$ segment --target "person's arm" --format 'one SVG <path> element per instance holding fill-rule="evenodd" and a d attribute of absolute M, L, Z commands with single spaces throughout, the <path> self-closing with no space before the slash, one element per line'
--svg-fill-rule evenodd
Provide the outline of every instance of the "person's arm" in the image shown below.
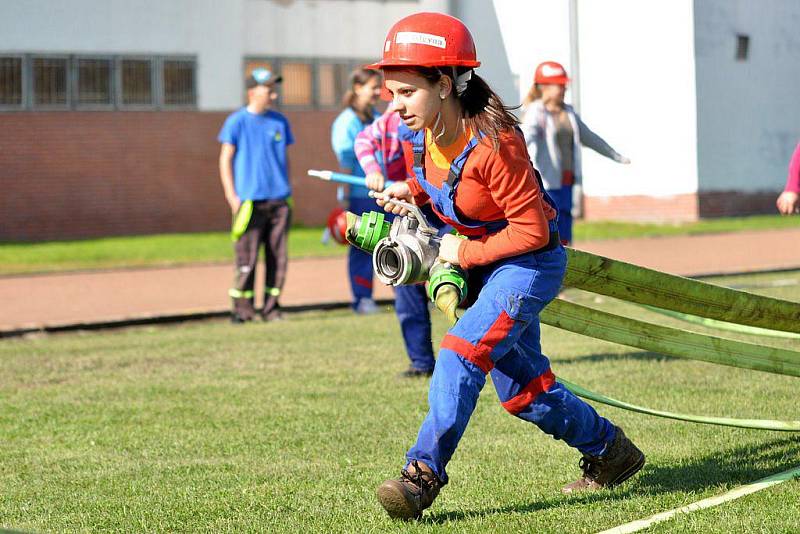
<path fill-rule="evenodd" d="M 383 115 L 369 126 L 357 134 L 354 144 L 354 151 L 359 163 L 366 175 L 365 179 L 367 187 L 376 191 L 382 191 L 385 184 L 385 179 L 380 165 L 376 156 L 383 148 L 381 140 L 385 132 L 387 115 Z"/>
<path fill-rule="evenodd" d="M 234 184 L 233 163 L 236 147 L 229 143 L 222 143 L 219 158 L 219 167 L 220 177 L 226 200 L 230 206 L 231 212 L 235 214 L 241 205 L 241 201 L 236 193 Z"/>
<path fill-rule="evenodd" d="M 800 213 L 800 144 L 799 142 L 790 161 L 786 185 L 784 191 L 778 198 L 776 204 L 778 209 L 781 214 L 788 215 L 796 213 Z"/>
<path fill-rule="evenodd" d="M 592 149 L 602 155 L 622 164 L 629 164 L 630 160 L 617 152 L 604 140 L 587 126 L 576 113 L 575 118 L 579 128 L 579 137 L 582 144 Z"/>
<path fill-rule="evenodd" d="M 487 184 L 494 202 L 503 212 L 508 224 L 505 228 L 495 233 L 476 240 L 462 241 L 458 249 L 458 263 L 465 268 L 488 264 L 499 260 L 542 248 L 549 242 L 550 236 L 547 219 L 544 212 L 542 194 L 534 177 L 525 146 L 520 138 L 514 141 L 502 138 L 499 152 L 488 156 L 480 172 Z"/>

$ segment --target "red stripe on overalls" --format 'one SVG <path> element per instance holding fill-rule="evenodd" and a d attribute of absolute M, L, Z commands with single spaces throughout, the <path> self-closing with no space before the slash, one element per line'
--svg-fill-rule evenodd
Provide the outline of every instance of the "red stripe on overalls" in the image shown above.
<path fill-rule="evenodd" d="M 362 277 L 358 275 L 354 276 L 354 282 L 358 285 L 367 288 L 372 289 L 373 285 L 372 281 L 364 277 Z"/>
<path fill-rule="evenodd" d="M 507 337 L 514 325 L 515 321 L 503 310 L 498 317 L 479 342 L 475 345 L 461 338 L 451 334 L 447 334 L 441 344 L 441 348 L 452 350 L 477 366 L 485 373 L 490 372 L 495 365 L 491 358 L 491 353 L 500 341 Z"/>
<path fill-rule="evenodd" d="M 517 415 L 532 403 L 539 394 L 548 390 L 556 381 L 555 376 L 549 368 L 543 374 L 530 381 L 520 393 L 508 400 L 502 403 L 503 408 L 513 415 Z"/>

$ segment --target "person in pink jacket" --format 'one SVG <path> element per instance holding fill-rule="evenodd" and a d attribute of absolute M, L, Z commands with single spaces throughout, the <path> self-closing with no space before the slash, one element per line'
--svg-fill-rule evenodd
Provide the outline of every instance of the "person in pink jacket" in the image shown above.
<path fill-rule="evenodd" d="M 357 134 L 354 145 L 354 151 L 360 165 L 366 175 L 366 183 L 368 188 L 375 191 L 383 191 L 386 181 L 405 181 L 409 173 L 407 168 L 403 144 L 408 144 L 407 138 L 412 134 L 402 123 L 399 115 L 391 107 L 367 127 Z M 433 372 L 435 361 L 431 337 L 431 326 L 427 295 L 423 285 L 400 285 L 395 288 L 395 310 L 399 321 L 410 366 L 401 376 L 410 378 L 430 376 Z M 405 150 L 411 151 L 410 144 Z"/>
<path fill-rule="evenodd" d="M 789 168 L 787 182 L 784 190 L 778 198 L 776 204 L 778 209 L 781 214 L 786 215 L 800 213 L 800 143 L 798 143 L 789 164 Z"/>

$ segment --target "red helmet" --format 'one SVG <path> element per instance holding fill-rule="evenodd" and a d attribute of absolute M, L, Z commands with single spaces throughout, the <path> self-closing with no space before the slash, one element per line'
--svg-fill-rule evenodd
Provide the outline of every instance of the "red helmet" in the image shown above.
<path fill-rule="evenodd" d="M 332 239 L 338 243 L 346 246 L 348 243 L 345 236 L 347 227 L 346 211 L 340 207 L 337 208 L 333 209 L 329 215 L 327 221 L 327 228 Z"/>
<path fill-rule="evenodd" d="M 562 65 L 553 61 L 547 61 L 538 65 L 535 72 L 534 83 L 539 84 L 553 84 L 566 85 L 570 80 L 567 76 L 566 71 Z"/>
<path fill-rule="evenodd" d="M 382 60 L 366 67 L 373 69 L 408 66 L 432 67 L 445 66 L 474 68 L 480 66 L 473 39 L 468 29 L 459 19 L 442 13 L 423 12 L 410 15 L 395 23 L 389 31 L 385 41 Z"/>

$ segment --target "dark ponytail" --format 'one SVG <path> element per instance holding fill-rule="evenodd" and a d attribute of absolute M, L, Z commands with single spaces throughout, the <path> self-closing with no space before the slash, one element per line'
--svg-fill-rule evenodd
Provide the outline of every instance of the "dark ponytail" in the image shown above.
<path fill-rule="evenodd" d="M 450 68 L 414 67 L 411 71 L 420 75 L 432 84 L 437 83 L 443 75 L 451 78 L 454 95 L 460 104 L 465 126 L 470 129 L 476 134 L 480 134 L 490 139 L 494 150 L 499 150 L 500 144 L 500 133 L 514 128 L 519 124 L 519 120 L 511 113 L 512 107 L 506 107 L 500 98 L 482 78 L 473 72 L 463 91 L 459 95 L 456 86 L 456 78 L 471 69 L 465 68 Z"/>
<path fill-rule="evenodd" d="M 457 98 L 461 105 L 465 123 L 474 133 L 479 132 L 491 139 L 494 150 L 498 150 L 500 145 L 499 136 L 501 132 L 514 129 L 520 122 L 511 112 L 512 108 L 505 106 L 500 98 L 482 78 L 473 72 L 471 77 L 468 81 L 466 88 Z M 465 70 L 458 69 L 457 75 L 462 74 Z"/>

